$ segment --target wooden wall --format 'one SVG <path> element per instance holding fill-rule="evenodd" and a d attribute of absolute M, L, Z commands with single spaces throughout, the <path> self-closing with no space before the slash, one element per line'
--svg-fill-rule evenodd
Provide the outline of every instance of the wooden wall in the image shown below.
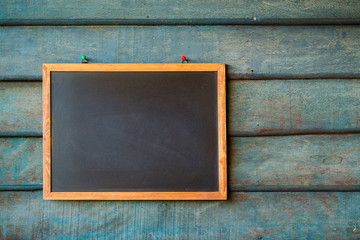
<path fill-rule="evenodd" d="M 105 0 L 24 1 L 0 1 L 0 239 L 360 239 L 360 42 L 360 1 L 296 0 L 240 0 L 214 1 L 186 0 L 181 1 L 161 0 L 157 1 Z M 219 62 L 227 64 L 227 84 L 229 180 L 229 201 L 42 201 L 42 118 L 41 71 L 42 63 L 81 62 L 81 55 L 86 55 L 94 63 L 168 63 L 179 62 L 182 55 L 188 56 L 192 62 Z"/>

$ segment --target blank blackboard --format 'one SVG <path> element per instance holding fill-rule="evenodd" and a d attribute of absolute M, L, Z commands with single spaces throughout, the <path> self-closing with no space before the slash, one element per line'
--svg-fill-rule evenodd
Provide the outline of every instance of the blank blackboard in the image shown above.
<path fill-rule="evenodd" d="M 224 118 L 225 111 L 219 103 L 225 103 L 225 93 L 220 99 L 219 94 L 225 85 L 225 79 L 218 79 L 224 72 L 223 64 L 151 64 L 99 64 L 46 64 L 44 68 L 44 86 L 44 108 L 44 132 L 48 132 L 50 136 L 44 136 L 44 180 L 48 180 L 49 193 L 44 191 L 44 199 L 226 199 L 226 167 L 224 163 L 224 144 L 220 141 L 224 136 L 225 123 Z M 49 113 L 49 120 L 45 119 Z M 48 171 L 49 177 L 45 176 Z"/>

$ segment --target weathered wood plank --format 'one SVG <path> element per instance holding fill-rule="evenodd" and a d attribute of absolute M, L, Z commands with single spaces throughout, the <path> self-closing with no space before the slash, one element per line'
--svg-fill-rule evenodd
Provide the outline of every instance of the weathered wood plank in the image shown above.
<path fill-rule="evenodd" d="M 234 80 L 228 81 L 227 93 L 228 123 L 228 133 L 232 136 L 273 135 L 279 134 L 330 133 L 360 132 L 360 80 L 354 79 L 352 80 L 245 80 L 240 81 Z M 0 136 L 42 136 L 42 111 L 41 82 L 1 82 L 0 89 L 1 110 L 0 115 Z"/>
<path fill-rule="evenodd" d="M 62 24 L 322 24 L 359 23 L 360 15 L 360 6 L 357 0 L 337 1 L 316 0 L 298 1 L 289 0 L 283 1 L 279 0 L 265 1 L 257 0 L 253 1 L 249 0 L 211 1 L 206 3 L 198 0 L 184 0 L 180 2 L 168 0 L 155 1 L 145 0 L 140 2 L 128 0 L 93 1 L 89 4 L 82 4 L 69 0 L 57 1 L 42 0 L 38 1 L 0 1 L 0 24 L 6 25 L 39 24 L 57 25 Z"/>
<path fill-rule="evenodd" d="M 0 190 L 16 189 L 18 187 L 23 188 L 38 188 L 42 186 L 42 138 L 0 138 Z M 32 186 L 25 186 L 23 185 L 34 185 Z"/>
<path fill-rule="evenodd" d="M 42 191 L 34 192 L 0 192 L 0 238 L 5 239 L 139 239 L 304 239 L 360 239 L 360 210 L 358 206 L 360 199 L 360 193 L 232 193 L 228 201 L 122 201 L 42 201 Z"/>
<path fill-rule="evenodd" d="M 311 135 L 305 136 L 238 138 L 231 138 L 229 148 L 229 184 L 232 191 L 247 190 L 255 191 L 270 190 L 289 190 L 293 191 L 304 190 L 327 190 L 331 191 L 338 190 L 360 190 L 360 168 L 359 164 L 360 150 L 360 134 L 352 134 L 348 135 Z"/>
<path fill-rule="evenodd" d="M 360 42 L 352 39 L 360 39 L 360 26 L 191 26 L 101 26 L 91 27 L 0 27 L 0 79 L 7 80 L 41 79 L 41 67 L 43 63 L 81 62 L 81 55 L 87 55 L 91 63 L 168 63 L 179 62 L 182 55 L 187 55 L 192 62 L 218 62 L 227 64 L 228 77 L 233 79 L 246 78 L 260 79 L 279 78 L 352 78 L 360 76 Z"/>
<path fill-rule="evenodd" d="M 0 123 L 0 134 L 2 135 L 21 136 L 28 135 L 32 136 L 41 135 L 42 129 L 42 104 L 41 83 L 33 82 L 26 83 L 16 82 L 8 82 L 2 83 L 0 82 Z"/>
<path fill-rule="evenodd" d="M 360 80 L 341 80 L 293 80 L 249 81 L 229 81 L 227 90 L 228 100 L 228 129 L 230 134 L 234 136 L 264 135 L 291 134 L 330 133 L 360 132 Z"/>
<path fill-rule="evenodd" d="M 353 135 L 320 135 L 273 137 L 258 137 L 230 138 L 228 163 L 229 175 L 229 190 L 234 191 L 305 191 L 309 190 L 326 191 L 337 191 L 360 190 L 360 168 L 358 161 L 360 154 L 360 134 Z M 42 188 L 42 138 L 0 138 L 0 190 L 9 190 L 13 189 L 30 190 Z"/>

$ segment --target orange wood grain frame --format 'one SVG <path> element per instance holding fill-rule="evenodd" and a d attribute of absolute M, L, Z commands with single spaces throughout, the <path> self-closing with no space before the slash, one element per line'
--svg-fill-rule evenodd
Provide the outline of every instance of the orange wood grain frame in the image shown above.
<path fill-rule="evenodd" d="M 187 63 L 185 64 L 44 64 L 43 67 L 43 199 L 46 200 L 227 200 L 227 165 L 226 122 L 226 91 L 225 64 L 214 64 L 210 63 L 198 64 Z M 51 97 L 51 71 L 63 71 L 110 72 L 153 72 L 194 71 L 213 71 L 218 73 L 218 147 L 219 151 L 218 160 L 219 191 L 215 192 L 52 192 L 51 189 Z"/>

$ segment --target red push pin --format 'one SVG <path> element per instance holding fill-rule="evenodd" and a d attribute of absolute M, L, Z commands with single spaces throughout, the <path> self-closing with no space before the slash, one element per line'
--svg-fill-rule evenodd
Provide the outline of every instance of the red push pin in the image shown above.
<path fill-rule="evenodd" d="M 186 62 L 187 63 L 190 61 L 185 57 L 187 56 L 182 56 L 181 59 L 182 59 L 182 63 Z"/>

